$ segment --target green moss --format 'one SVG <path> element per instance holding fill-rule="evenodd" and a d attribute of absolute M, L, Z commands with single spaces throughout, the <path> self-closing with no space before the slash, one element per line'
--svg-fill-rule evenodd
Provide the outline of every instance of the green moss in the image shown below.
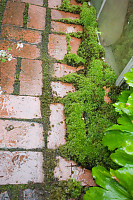
<path fill-rule="evenodd" d="M 29 3 L 25 3 L 25 10 L 23 14 L 23 27 L 26 28 L 27 28 L 27 23 L 28 15 Z"/>
<path fill-rule="evenodd" d="M 81 57 L 73 53 L 69 53 L 64 56 L 64 60 L 63 61 L 68 65 L 75 67 L 77 67 L 81 65 L 85 64 L 85 60 Z"/>
<path fill-rule="evenodd" d="M 82 32 L 80 31 L 76 32 L 78 33 L 72 32 L 74 33 L 70 33 L 68 34 L 72 37 L 81 38 L 82 36 Z"/>
<path fill-rule="evenodd" d="M 80 13 L 81 9 L 81 7 L 77 5 L 72 5 L 71 7 L 70 2 L 70 0 L 63 0 L 63 1 L 61 5 L 58 9 L 58 10 L 67 12 L 76 13 Z"/>
<path fill-rule="evenodd" d="M 67 47 L 67 53 L 69 54 L 71 50 L 70 42 L 71 38 L 69 34 L 66 34 Z"/>
<path fill-rule="evenodd" d="M 16 72 L 16 76 L 14 84 L 14 89 L 13 94 L 15 95 L 19 95 L 20 87 L 19 74 L 20 76 L 21 62 L 22 58 L 18 57 L 17 59 Z"/>
<path fill-rule="evenodd" d="M 80 19 L 76 19 L 64 18 L 60 18 L 62 19 L 54 20 L 52 21 L 56 21 L 69 24 L 75 24 L 80 25 L 81 23 Z"/>
<path fill-rule="evenodd" d="M 6 0 L 1 0 L 0 5 L 0 27 L 2 23 L 2 21 L 3 15 L 6 4 Z"/>

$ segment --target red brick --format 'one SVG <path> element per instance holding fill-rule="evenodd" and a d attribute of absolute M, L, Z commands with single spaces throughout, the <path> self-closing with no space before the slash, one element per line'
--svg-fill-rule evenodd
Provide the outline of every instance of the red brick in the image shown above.
<path fill-rule="evenodd" d="M 51 104 L 50 107 L 51 112 L 50 117 L 50 126 L 51 130 L 48 132 L 48 136 L 47 140 L 48 144 L 47 145 L 49 149 L 55 149 L 62 145 L 63 145 L 67 142 L 65 140 L 66 130 L 65 119 L 64 112 L 64 108 L 63 104 L 57 103 L 53 104 Z"/>
<path fill-rule="evenodd" d="M 40 43 L 42 38 L 41 33 L 40 31 L 31 30 L 27 29 L 19 28 L 20 27 L 10 26 L 4 25 L 3 27 L 2 25 L 1 32 L 1 36 L 6 39 L 26 42 L 34 44 L 36 44 Z"/>
<path fill-rule="evenodd" d="M 35 97 L 26 96 L 22 96 L 6 95 L 0 95 L 0 117 L 3 118 L 13 118 L 28 119 L 41 118 L 40 103 L 40 102 L 39 98 Z"/>
<path fill-rule="evenodd" d="M 81 69 L 83 69 L 83 67 L 79 67 L 77 68 L 69 66 L 65 64 L 55 63 L 54 66 L 53 71 L 54 69 L 53 77 L 59 77 L 59 78 L 70 73 L 73 73 L 80 70 Z"/>
<path fill-rule="evenodd" d="M 38 49 L 36 45 L 24 44 L 23 43 L 23 48 L 19 49 L 16 49 L 17 45 L 17 43 L 15 42 L 8 41 L 4 40 L 0 40 L 0 49 L 5 50 L 9 49 L 7 48 L 12 48 L 12 52 L 10 53 L 14 56 L 12 57 L 19 57 L 32 59 L 36 59 L 40 56 L 40 52 L 39 47 Z"/>
<path fill-rule="evenodd" d="M 58 0 L 54 1 L 52 0 L 48 0 L 48 7 L 51 8 L 56 8 L 61 6 L 62 0 Z"/>
<path fill-rule="evenodd" d="M 66 36 L 64 35 L 60 35 L 50 34 L 49 37 L 48 51 L 49 55 L 56 59 L 61 60 L 62 60 L 67 52 L 67 47 Z"/>
<path fill-rule="evenodd" d="M 75 89 L 73 85 L 69 83 L 64 83 L 60 81 L 56 82 L 51 82 L 52 92 L 53 96 L 56 96 L 63 97 L 69 93 L 69 92 L 73 93 L 71 92 L 75 92 Z"/>
<path fill-rule="evenodd" d="M 19 79 L 20 81 L 20 95 L 42 95 L 42 66 L 42 61 L 36 60 L 32 60 L 22 59 L 21 66 L 21 70 Z"/>
<path fill-rule="evenodd" d="M 40 148 L 44 147 L 43 136 L 43 127 L 41 124 L 28 122 L 24 122 L 8 120 L 0 120 L 0 131 L 1 135 L 0 140 L 0 148 L 18 148 L 31 149 Z"/>
<path fill-rule="evenodd" d="M 77 5 L 82 6 L 82 4 L 81 3 L 77 3 L 76 0 L 70 0 L 70 5 Z"/>
<path fill-rule="evenodd" d="M 75 38 L 76 37 L 71 37 L 70 44 L 71 48 L 71 52 L 77 54 L 77 51 L 81 42 L 81 39 Z"/>
<path fill-rule="evenodd" d="M 57 20 L 63 18 L 77 19 L 80 19 L 80 15 L 78 14 L 69 13 L 69 12 L 60 11 L 52 9 L 51 12 L 51 18 L 52 20 L 55 19 Z"/>
<path fill-rule="evenodd" d="M 94 180 L 93 179 L 91 170 L 88 170 L 84 168 L 80 167 L 78 167 L 76 163 L 73 161 L 68 161 L 65 159 L 59 156 L 55 159 L 58 159 L 59 162 L 58 162 L 57 166 L 54 171 L 54 175 L 56 179 L 57 177 L 60 181 L 65 180 L 67 180 L 71 178 L 72 180 L 72 178 L 76 180 L 76 181 L 80 181 L 83 186 L 96 186 L 96 184 Z"/>
<path fill-rule="evenodd" d="M 31 4 L 43 6 L 43 0 L 11 0 L 14 1 L 19 2 L 23 2 Z"/>
<path fill-rule="evenodd" d="M 14 87 L 13 89 L 13 85 L 15 80 L 15 76 L 16 70 L 17 61 L 18 60 L 14 59 L 10 61 L 7 61 L 4 63 L 3 64 L 1 60 L 0 62 L 1 78 L 1 90 L 5 93 L 13 93 Z"/>
<path fill-rule="evenodd" d="M 15 184 L 27 184 L 28 182 L 39 183 L 43 183 L 44 179 L 43 168 L 43 156 L 42 152 L 32 152 L 18 151 L 13 152 L 5 151 L 0 151 L 0 167 L 1 171 L 0 178 L 0 185 Z"/>
<path fill-rule="evenodd" d="M 33 5 L 29 5 L 28 18 L 27 23 L 27 27 L 30 28 L 41 30 L 44 30 L 45 28 L 45 22 L 46 12 L 46 8 Z"/>
<path fill-rule="evenodd" d="M 6 7 L 3 18 L 3 24 L 10 24 L 18 26 L 23 26 L 23 13 L 25 8 L 25 4 L 24 3 L 16 2 L 12 2 L 8 1 L 6 5 Z"/>
<path fill-rule="evenodd" d="M 50 29 L 54 32 L 60 32 L 71 33 L 75 32 L 75 33 L 79 31 L 83 31 L 83 30 L 82 26 L 79 25 L 67 24 L 59 22 L 52 21 L 51 24 L 52 28 Z"/>

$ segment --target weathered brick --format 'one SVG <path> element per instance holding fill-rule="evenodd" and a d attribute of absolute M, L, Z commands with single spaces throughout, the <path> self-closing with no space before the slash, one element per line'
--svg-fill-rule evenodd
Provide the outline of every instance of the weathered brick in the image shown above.
<path fill-rule="evenodd" d="M 6 5 L 6 7 L 3 17 L 3 24 L 10 24 L 18 26 L 23 26 L 23 13 L 25 8 L 25 4 L 24 3 L 16 2 L 12 2 L 8 1 Z"/>
<path fill-rule="evenodd" d="M 80 181 L 83 186 L 96 186 L 96 184 L 94 180 L 93 181 L 92 172 L 91 170 L 84 169 L 86 168 L 78 167 L 77 164 L 73 161 L 68 161 L 65 159 L 59 156 L 55 159 L 58 159 L 58 163 L 56 169 L 55 167 L 54 174 L 55 178 L 57 178 L 61 181 L 63 180 L 67 180 L 71 178 L 72 180 L 72 178 L 76 180 L 76 181 Z"/>
<path fill-rule="evenodd" d="M 64 35 L 60 35 L 50 34 L 49 36 L 48 51 L 49 55 L 53 57 L 54 58 L 59 59 L 57 60 L 62 60 L 67 52 L 67 47 L 66 36 Z"/>
<path fill-rule="evenodd" d="M 52 0 L 48 0 L 48 7 L 51 8 L 56 8 L 61 6 L 62 0 L 58 0 L 54 1 Z"/>
<path fill-rule="evenodd" d="M 56 96 L 63 97 L 69 93 L 69 92 L 73 93 L 71 92 L 75 92 L 75 89 L 73 85 L 69 83 L 64 83 L 60 81 L 56 82 L 51 82 L 52 92 L 53 96 Z"/>
<path fill-rule="evenodd" d="M 1 29 L 1 36 L 6 39 L 19 41 L 24 42 L 33 43 L 31 44 L 36 44 L 40 43 L 42 38 L 41 33 L 42 32 L 34 30 L 19 28 L 19 27 L 3 25 Z"/>
<path fill-rule="evenodd" d="M 47 140 L 48 144 L 47 145 L 49 149 L 55 149 L 62 145 L 63 145 L 67 142 L 65 140 L 66 130 L 65 119 L 64 112 L 64 108 L 63 104 L 57 103 L 53 104 L 51 104 L 50 107 L 51 112 L 50 117 L 50 125 L 51 129 L 48 133 L 48 137 Z"/>
<path fill-rule="evenodd" d="M 6 95 L 0 95 L 0 114 L 1 118 L 15 118 L 26 119 L 41 118 L 40 103 L 40 102 L 39 98 L 35 97 L 26 96 L 22 96 Z"/>
<path fill-rule="evenodd" d="M 1 77 L 1 90 L 5 93 L 13 93 L 14 88 L 13 85 L 15 80 L 15 76 L 16 70 L 17 61 L 18 60 L 14 59 L 10 61 L 5 61 L 7 62 L 3 63 L 0 61 L 0 65 Z"/>
<path fill-rule="evenodd" d="M 0 131 L 1 135 L 0 140 L 0 148 L 18 148 L 31 149 L 40 148 L 44 147 L 43 136 L 43 127 L 42 125 L 38 123 L 24 122 L 9 120 L 0 120 Z"/>
<path fill-rule="evenodd" d="M 81 42 L 81 39 L 75 38 L 76 37 L 71 37 L 70 44 L 71 48 L 71 52 L 77 54 L 77 51 Z"/>
<path fill-rule="evenodd" d="M 52 21 L 54 19 L 58 20 L 57 19 L 65 18 L 76 19 L 80 19 L 80 15 L 78 14 L 69 13 L 69 12 L 60 11 L 52 9 L 51 12 L 51 17 Z"/>
<path fill-rule="evenodd" d="M 4 40 L 0 40 L 0 49 L 7 50 L 8 48 L 12 48 L 12 52 L 10 53 L 14 56 L 12 57 L 19 57 L 33 59 L 37 59 L 40 55 L 40 50 L 39 47 L 38 49 L 36 45 L 24 44 L 23 43 L 23 48 L 16 49 L 17 47 L 17 43 L 15 42 L 8 41 Z"/>
<path fill-rule="evenodd" d="M 31 4 L 43 6 L 43 0 L 12 0 L 10 1 L 23 2 Z"/>
<path fill-rule="evenodd" d="M 77 68 L 69 66 L 65 64 L 55 63 L 54 65 L 53 72 L 54 70 L 53 77 L 61 77 L 70 73 L 71 73 L 81 70 L 79 69 L 83 69 L 83 67 L 79 67 Z"/>
<path fill-rule="evenodd" d="M 44 30 L 45 28 L 45 22 L 46 12 L 46 8 L 33 5 L 29 5 L 28 18 L 27 23 L 27 27 L 30 28 L 41 30 Z"/>
<path fill-rule="evenodd" d="M 19 79 L 20 81 L 20 95 L 42 95 L 42 66 L 42 61 L 36 60 L 34 60 L 22 59 L 21 66 L 21 70 Z"/>
<path fill-rule="evenodd" d="M 0 175 L 0 185 L 15 184 L 27 184 L 28 182 L 39 183 L 43 183 L 44 179 L 43 168 L 43 156 L 41 152 L 28 152 L 23 151 L 15 152 L 4 151 L 0 151 L 0 170 L 1 168 Z"/>
<path fill-rule="evenodd" d="M 82 6 L 82 4 L 81 3 L 77 3 L 76 0 L 70 0 L 70 5 L 77 5 Z"/>
<path fill-rule="evenodd" d="M 51 24 L 51 30 L 54 32 L 60 32 L 71 33 L 75 32 L 75 33 L 79 31 L 83 31 L 83 30 L 82 26 L 78 25 L 71 24 L 67 24 L 59 22 L 52 21 Z"/>

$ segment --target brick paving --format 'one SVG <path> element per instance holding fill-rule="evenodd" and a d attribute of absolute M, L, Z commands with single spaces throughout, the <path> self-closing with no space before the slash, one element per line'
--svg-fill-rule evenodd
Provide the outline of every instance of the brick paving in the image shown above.
<path fill-rule="evenodd" d="M 15 184 L 44 183 L 45 175 L 43 167 L 49 168 L 51 166 L 45 166 L 45 161 L 46 159 L 43 153 L 47 149 L 51 150 L 51 149 L 55 150 L 66 143 L 65 137 L 66 135 L 66 128 L 64 110 L 64 105 L 60 103 L 52 103 L 49 105 L 51 113 L 49 118 L 50 124 L 50 128 L 48 132 L 47 139 L 44 130 L 46 123 L 42 117 L 41 108 L 41 97 L 43 89 L 43 63 L 44 58 L 41 57 L 41 48 L 43 32 L 47 23 L 46 13 L 47 9 L 44 0 L 7 0 L 6 6 L 4 11 L 0 36 L 0 50 L 4 50 L 6 51 L 11 48 L 10 52 L 13 57 L 13 59 L 4 63 L 0 62 L 0 118 L 0 185 Z M 59 78 L 67 74 L 83 69 L 83 67 L 76 68 L 62 63 L 58 63 L 58 60 L 62 60 L 67 52 L 67 46 L 66 35 L 61 32 L 70 33 L 80 31 L 84 31 L 80 25 L 68 24 L 53 21 L 61 18 L 80 19 L 80 15 L 57 10 L 55 9 L 61 5 L 62 0 L 48 0 L 48 6 L 51 13 L 51 30 L 48 37 L 48 53 L 51 58 L 54 59 L 53 68 L 50 73 L 52 77 L 56 77 Z M 71 169 L 71 166 L 77 164 L 72 161 L 67 161 L 63 158 L 57 156 L 58 163 L 54 171 L 55 178 L 62 180 L 66 180 L 70 177 L 81 181 L 82 185 L 93 186 L 95 184 L 92 178 L 91 171 L 76 166 Z M 70 92 L 75 92 L 75 88 L 72 84 L 64 83 L 60 81 L 52 81 L 51 84 L 52 97 L 62 98 Z M 41 200 L 45 198 L 40 197 L 40 193 L 34 189 L 30 189 L 21 190 L 22 199 L 29 200 Z M 73 37 L 71 37 L 70 44 L 71 48 L 71 52 L 76 54 L 81 40 Z M 25 9 L 25 3 L 30 4 L 27 13 L 27 23 L 26 27 L 23 27 L 23 17 Z M 0 200 L 5 199 L 13 200 L 9 190 L 0 194 Z M 71 5 L 80 5 L 74 0 L 70 0 Z M 17 94 L 14 92 L 17 86 Z M 14 85 L 19 82 L 18 86 Z M 71 173 L 73 170 L 73 176 Z"/>

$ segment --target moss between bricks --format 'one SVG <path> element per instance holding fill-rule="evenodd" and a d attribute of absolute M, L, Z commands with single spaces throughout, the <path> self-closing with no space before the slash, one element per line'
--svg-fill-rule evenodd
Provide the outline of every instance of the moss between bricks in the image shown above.
<path fill-rule="evenodd" d="M 3 15 L 5 8 L 6 4 L 6 0 L 1 0 L 0 5 L 0 27 L 1 27 Z"/>
<path fill-rule="evenodd" d="M 25 10 L 23 14 L 23 27 L 26 28 L 27 28 L 27 23 L 28 15 L 29 3 L 25 3 Z"/>

